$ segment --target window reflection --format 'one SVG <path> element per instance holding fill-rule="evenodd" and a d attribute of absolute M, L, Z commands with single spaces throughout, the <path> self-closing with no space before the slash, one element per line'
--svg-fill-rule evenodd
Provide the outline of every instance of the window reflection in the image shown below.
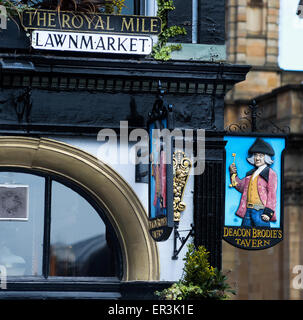
<path fill-rule="evenodd" d="M 7 276 L 34 276 L 42 274 L 43 231 L 44 219 L 44 191 L 45 179 L 31 174 L 12 172 L 0 172 L 1 197 L 0 200 L 0 214 L 1 218 L 0 223 L 0 265 L 6 266 Z M 27 191 L 30 196 L 27 198 Z"/>
<path fill-rule="evenodd" d="M 57 182 L 53 181 L 52 186 L 52 199 L 51 210 L 52 214 L 51 223 L 51 241 L 50 264 L 50 276 L 116 276 L 113 253 L 109 246 L 111 241 L 107 235 L 105 224 L 93 207 L 82 197 L 71 189 Z"/>
<path fill-rule="evenodd" d="M 133 15 L 134 13 L 134 0 L 125 0 L 124 5 L 124 7 L 122 9 L 121 14 L 128 15 L 126 14 L 130 15 Z"/>

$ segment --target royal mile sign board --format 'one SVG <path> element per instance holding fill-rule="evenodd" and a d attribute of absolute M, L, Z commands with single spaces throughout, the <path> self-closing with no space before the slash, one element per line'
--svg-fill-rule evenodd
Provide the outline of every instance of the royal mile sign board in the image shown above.
<path fill-rule="evenodd" d="M 144 55 L 148 55 L 152 52 L 153 36 L 157 36 L 161 31 L 161 19 L 157 17 L 138 16 L 126 15 L 115 15 L 99 13 L 85 13 L 44 10 L 25 10 L 22 14 L 22 24 L 25 29 L 31 31 L 31 44 L 34 49 L 47 50 L 54 50 L 84 52 L 120 54 Z"/>

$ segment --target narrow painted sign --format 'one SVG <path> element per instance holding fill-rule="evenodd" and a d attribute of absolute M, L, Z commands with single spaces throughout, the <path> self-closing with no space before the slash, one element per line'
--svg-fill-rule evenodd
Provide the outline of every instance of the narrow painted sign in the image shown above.
<path fill-rule="evenodd" d="M 93 34 L 73 32 L 48 31 L 42 30 L 34 30 L 32 33 L 31 44 L 34 49 L 47 50 L 58 50 L 80 52 L 106 53 L 119 54 L 148 55 L 152 52 L 152 39 L 147 36 L 99 34 Z"/>
<path fill-rule="evenodd" d="M 171 114 L 172 112 L 166 106 L 157 110 L 157 104 L 155 104 L 152 112 L 149 117 L 148 123 L 149 137 L 149 153 L 150 157 L 149 172 L 149 230 L 152 237 L 155 241 L 164 241 L 168 239 L 174 227 L 173 187 L 172 140 L 172 138 L 165 135 L 166 130 L 170 130 L 172 126 Z"/>

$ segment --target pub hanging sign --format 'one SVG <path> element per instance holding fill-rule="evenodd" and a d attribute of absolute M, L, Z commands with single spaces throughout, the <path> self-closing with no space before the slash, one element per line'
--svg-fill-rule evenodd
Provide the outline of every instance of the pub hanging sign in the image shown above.
<path fill-rule="evenodd" d="M 149 231 L 152 237 L 156 241 L 164 241 L 168 239 L 174 227 L 173 191 L 173 171 L 172 156 L 173 142 L 172 137 L 168 133 L 172 126 L 172 110 L 165 106 L 158 100 L 154 105 L 153 110 L 149 116 L 148 124 L 149 136 L 149 154 L 150 158 L 149 167 Z"/>
<path fill-rule="evenodd" d="M 161 31 L 161 19 L 158 17 L 154 17 L 123 15 L 115 15 L 99 13 L 82 13 L 46 10 L 25 10 L 22 14 L 22 24 L 25 30 L 31 30 L 31 44 L 34 49 L 47 50 L 57 50 L 83 52 L 120 54 L 147 55 L 151 53 L 153 43 L 152 36 L 157 36 Z"/>
<path fill-rule="evenodd" d="M 259 250 L 271 247 L 283 240 L 283 157 L 285 146 L 285 137 L 237 136 L 227 136 L 223 139 L 226 141 L 226 166 L 225 199 L 225 219 L 223 233 L 223 239 L 236 247 L 248 250 Z"/>

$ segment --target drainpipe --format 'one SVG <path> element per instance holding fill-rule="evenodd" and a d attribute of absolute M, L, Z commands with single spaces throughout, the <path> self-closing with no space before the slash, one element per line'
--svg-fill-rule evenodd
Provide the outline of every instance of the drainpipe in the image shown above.
<path fill-rule="evenodd" d="M 196 44 L 198 41 L 198 0 L 192 0 L 192 43 Z"/>

